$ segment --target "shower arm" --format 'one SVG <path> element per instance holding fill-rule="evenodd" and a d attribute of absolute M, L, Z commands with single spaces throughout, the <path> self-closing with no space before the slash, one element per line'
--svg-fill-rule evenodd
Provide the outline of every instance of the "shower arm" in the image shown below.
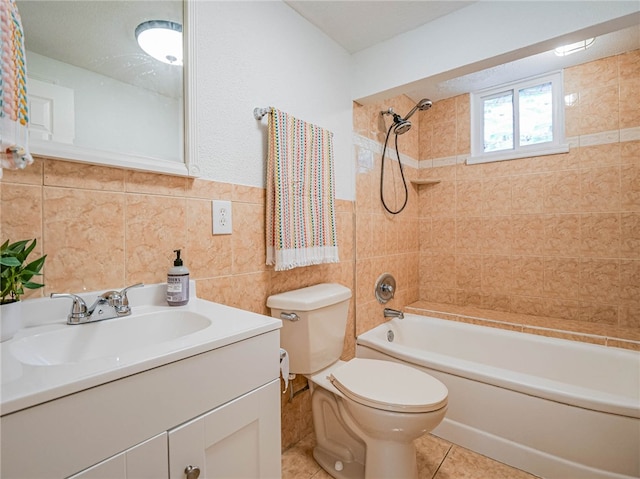
<path fill-rule="evenodd" d="M 380 111 L 381 115 L 389 115 L 393 116 L 393 119 L 394 123 L 398 123 L 404 119 L 398 114 L 390 107 L 389 109 L 385 111 Z"/>

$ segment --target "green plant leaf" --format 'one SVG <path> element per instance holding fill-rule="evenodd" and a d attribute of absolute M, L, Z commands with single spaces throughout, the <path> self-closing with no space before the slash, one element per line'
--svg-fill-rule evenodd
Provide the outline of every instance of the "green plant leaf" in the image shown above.
<path fill-rule="evenodd" d="M 45 255 L 25 265 L 26 260 L 36 247 L 37 242 L 34 238 L 33 240 L 24 240 L 11 243 L 7 240 L 0 248 L 0 263 L 2 267 L 0 275 L 0 302 L 5 303 L 9 300 L 14 301 L 20 301 L 20 296 L 24 294 L 24 288 L 35 289 L 43 287 L 44 285 L 36 282 L 30 281 L 33 276 L 41 276 L 40 272 L 44 264 L 47 255 Z"/>
<path fill-rule="evenodd" d="M 22 285 L 24 288 L 31 289 L 37 289 L 45 286 L 43 284 L 32 282 L 26 281 L 28 282 L 23 282 Z"/>
<path fill-rule="evenodd" d="M 7 252 L 11 253 L 13 255 L 19 255 L 25 249 L 25 245 L 30 241 L 28 240 L 23 240 L 10 244 L 7 248 Z"/>
<path fill-rule="evenodd" d="M 3 266 L 14 267 L 20 266 L 23 263 L 14 257 L 2 257 L 1 259 L 0 257 L 0 262 Z"/>
<path fill-rule="evenodd" d="M 39 274 L 44 264 L 47 255 L 44 255 L 44 256 L 26 265 L 24 269 L 29 272 L 33 274 Z"/>
<path fill-rule="evenodd" d="M 29 255 L 34 249 L 36 245 L 36 241 L 34 238 L 33 242 L 22 251 L 19 256 L 22 261 L 25 261 Z"/>

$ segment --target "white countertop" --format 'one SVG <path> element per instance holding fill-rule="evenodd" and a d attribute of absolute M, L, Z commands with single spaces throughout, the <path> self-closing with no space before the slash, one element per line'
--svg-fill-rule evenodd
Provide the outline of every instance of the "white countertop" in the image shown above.
<path fill-rule="evenodd" d="M 4 415 L 70 394 L 221 347 L 255 336 L 279 329 L 283 323 L 278 319 L 203 300 L 196 297 L 195 284 L 192 280 L 190 301 L 186 306 L 169 307 L 165 301 L 165 284 L 152 285 L 130 290 L 128 294 L 133 315 L 146 314 L 169 309 L 173 311 L 191 311 L 205 316 L 211 320 L 211 324 L 200 331 L 124 353 L 106 357 L 99 357 L 78 362 L 50 365 L 34 365 L 21 362 L 15 352 L 15 345 L 23 339 L 65 328 L 90 328 L 96 325 L 113 321 L 126 321 L 132 317 L 115 318 L 96 323 L 77 325 L 66 325 L 66 318 L 71 306 L 71 300 L 45 298 L 23 301 L 23 315 L 27 326 L 18 332 L 13 339 L 0 343 L 1 372 L 0 413 Z M 89 305 L 102 292 L 94 292 L 81 295 Z"/>

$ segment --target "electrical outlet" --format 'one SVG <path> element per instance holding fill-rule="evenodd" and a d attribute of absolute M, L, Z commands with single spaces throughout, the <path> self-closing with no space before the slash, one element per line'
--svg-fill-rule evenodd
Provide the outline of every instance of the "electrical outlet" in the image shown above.
<path fill-rule="evenodd" d="M 231 201 L 217 200 L 212 200 L 212 207 L 213 231 L 213 235 L 232 234 L 232 210 Z"/>

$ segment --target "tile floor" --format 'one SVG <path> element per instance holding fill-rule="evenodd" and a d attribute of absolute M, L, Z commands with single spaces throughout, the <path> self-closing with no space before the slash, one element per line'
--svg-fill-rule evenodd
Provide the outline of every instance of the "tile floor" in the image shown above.
<path fill-rule="evenodd" d="M 534 479 L 538 477 L 511 467 L 441 439 L 435 436 L 428 434 L 417 440 L 419 479 Z M 282 455 L 282 479 L 331 479 L 331 476 L 321 469 L 312 456 L 312 451 L 315 441 L 312 433 L 298 443 L 287 450 Z"/>

